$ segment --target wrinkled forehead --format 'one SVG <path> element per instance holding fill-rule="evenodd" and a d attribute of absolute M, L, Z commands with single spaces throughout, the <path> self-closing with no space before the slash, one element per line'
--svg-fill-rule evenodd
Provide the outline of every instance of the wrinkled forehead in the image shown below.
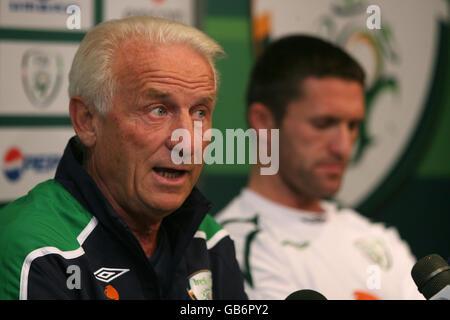
<path fill-rule="evenodd" d="M 153 44 L 146 41 L 139 41 L 134 39 L 122 43 L 117 49 L 113 57 L 112 66 L 113 75 L 118 79 L 131 74 L 136 74 L 148 72 L 164 72 L 188 79 L 203 79 L 214 82 L 214 73 L 212 67 L 207 59 L 189 45 L 182 43 L 167 43 Z"/>
<path fill-rule="evenodd" d="M 209 63 L 205 58 L 190 47 L 182 44 L 164 44 L 158 46 L 131 42 L 126 45 L 122 46 L 114 58 L 115 95 L 122 101 L 131 99 L 137 104 L 150 100 L 178 101 L 191 104 L 191 100 L 200 101 L 207 101 L 209 105 L 214 105 L 216 94 L 216 90 L 213 71 Z"/>

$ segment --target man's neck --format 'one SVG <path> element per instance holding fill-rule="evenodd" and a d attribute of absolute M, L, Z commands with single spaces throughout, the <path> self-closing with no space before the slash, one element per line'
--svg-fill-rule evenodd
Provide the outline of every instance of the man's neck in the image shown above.
<path fill-rule="evenodd" d="M 158 233 L 163 219 L 151 219 L 149 215 L 148 215 L 149 210 L 145 210 L 148 214 L 135 212 L 129 209 L 128 210 L 119 204 L 114 197 L 105 184 L 88 163 L 86 169 L 98 186 L 102 193 L 111 205 L 120 218 L 124 221 L 138 241 L 146 255 L 149 259 L 153 255 L 156 250 L 158 241 Z"/>
<path fill-rule="evenodd" d="M 147 257 L 149 258 L 153 255 L 156 250 L 158 241 L 158 233 L 163 219 L 153 220 L 149 219 L 144 215 L 135 214 L 131 214 L 127 211 L 122 208 L 109 194 L 107 194 L 102 190 L 103 193 L 110 203 L 116 212 L 120 217 L 126 223 L 130 230 L 136 238 L 141 246 Z"/>
<path fill-rule="evenodd" d="M 128 226 L 130 230 L 136 238 L 141 246 L 147 257 L 149 258 L 153 255 L 156 250 L 158 241 L 158 233 L 163 219 L 153 220 L 149 219 L 144 215 L 135 214 L 131 214 L 125 210 L 119 205 L 112 198 L 105 195 L 108 200 L 116 212 Z"/>
<path fill-rule="evenodd" d="M 147 257 L 150 258 L 155 252 L 157 247 L 159 230 L 160 230 L 161 220 L 159 223 L 151 225 L 145 228 L 138 228 L 138 229 L 130 227 L 131 232 L 135 235 L 143 250 Z"/>
<path fill-rule="evenodd" d="M 254 166 L 252 169 L 247 187 L 251 190 L 268 199 L 279 204 L 297 209 L 316 213 L 318 214 L 323 213 L 323 209 L 320 204 L 320 198 L 314 197 L 308 195 L 295 192 L 284 183 L 279 175 L 260 175 L 258 166 Z"/>

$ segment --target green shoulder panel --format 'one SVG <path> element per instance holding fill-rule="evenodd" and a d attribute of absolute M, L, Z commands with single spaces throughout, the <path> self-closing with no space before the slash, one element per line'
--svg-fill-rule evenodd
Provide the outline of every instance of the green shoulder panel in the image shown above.
<path fill-rule="evenodd" d="M 221 225 L 217 223 L 213 217 L 211 215 L 207 214 L 200 225 L 198 231 L 203 231 L 206 235 L 206 239 L 204 240 L 208 241 L 214 237 L 217 233 L 218 232 L 223 229 Z"/>
<path fill-rule="evenodd" d="M 222 243 L 221 240 L 229 236 L 227 232 L 223 229 L 221 225 L 217 223 L 213 217 L 207 214 L 200 225 L 195 237 L 203 238 L 206 242 L 206 246 L 208 250 L 215 248 L 217 244 Z"/>
<path fill-rule="evenodd" d="M 25 259 L 32 251 L 44 247 L 54 247 L 62 251 L 75 250 L 80 247 L 77 237 L 93 217 L 55 180 L 49 180 L 37 185 L 28 194 L 3 207 L 0 211 L 0 299 L 19 299 L 21 270 Z"/>

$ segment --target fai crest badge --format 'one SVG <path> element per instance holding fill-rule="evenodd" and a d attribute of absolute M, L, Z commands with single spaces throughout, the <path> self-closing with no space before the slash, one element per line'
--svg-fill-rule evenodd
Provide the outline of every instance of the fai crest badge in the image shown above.
<path fill-rule="evenodd" d="M 374 263 L 378 265 L 385 270 L 389 270 L 392 264 L 392 259 L 389 251 L 381 239 L 367 238 L 364 239 L 360 239 L 355 242 L 356 247 L 360 249 L 363 254 L 367 257 Z"/>
<path fill-rule="evenodd" d="M 189 276 L 188 282 L 188 286 L 187 290 L 190 296 L 194 300 L 212 300 L 212 274 L 210 270 L 201 270 Z"/>
<path fill-rule="evenodd" d="M 43 108 L 49 106 L 59 91 L 62 83 L 63 71 L 63 59 L 61 54 L 48 52 L 34 48 L 26 51 L 22 58 L 21 75 L 23 87 L 27 97 L 34 106 Z"/>

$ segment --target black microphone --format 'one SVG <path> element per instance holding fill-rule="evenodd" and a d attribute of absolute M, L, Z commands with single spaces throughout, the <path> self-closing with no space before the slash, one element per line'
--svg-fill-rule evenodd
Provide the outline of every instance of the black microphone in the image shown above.
<path fill-rule="evenodd" d="M 411 271 L 411 275 L 419 290 L 427 300 L 450 300 L 450 267 L 442 257 L 436 254 L 430 254 L 417 261 Z"/>
<path fill-rule="evenodd" d="M 303 290 L 299 290 L 292 293 L 284 299 L 287 300 L 327 300 L 327 298 L 318 292 L 309 289 L 305 289 Z"/>

